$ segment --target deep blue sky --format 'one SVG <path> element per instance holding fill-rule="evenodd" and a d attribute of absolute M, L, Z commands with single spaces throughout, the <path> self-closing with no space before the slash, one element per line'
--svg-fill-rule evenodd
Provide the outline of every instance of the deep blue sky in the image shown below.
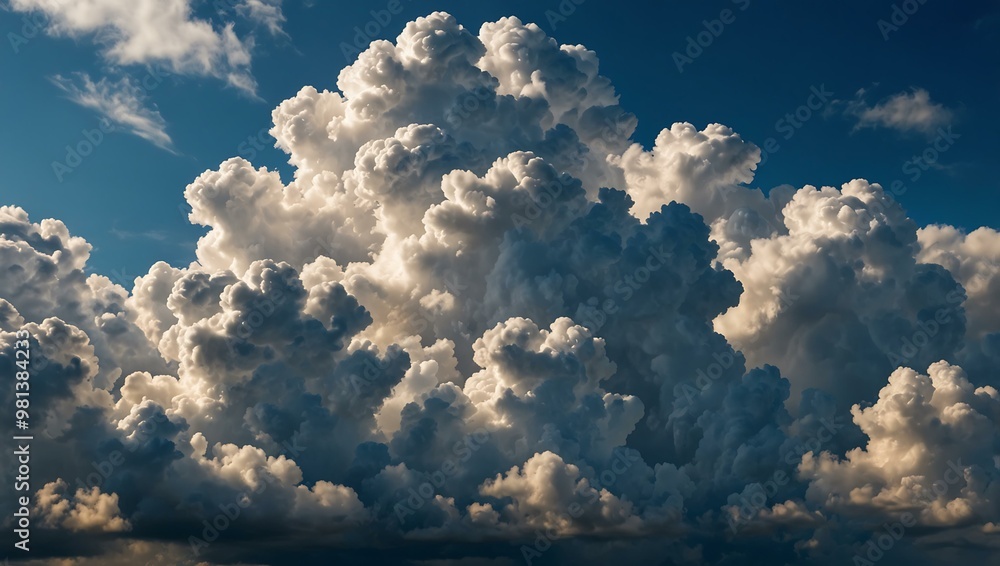
<path fill-rule="evenodd" d="M 537 23 L 561 43 L 580 43 L 599 53 L 602 73 L 614 83 L 624 106 L 639 117 L 636 139 L 649 148 L 657 133 L 675 121 L 726 124 L 757 145 L 776 135 L 775 122 L 807 101 L 811 86 L 824 85 L 837 98 L 847 100 L 864 87 L 870 104 L 910 88 L 927 89 L 933 100 L 954 111 L 953 131 L 961 136 L 933 169 L 913 183 L 902 170 L 904 163 L 930 143 L 927 136 L 882 128 L 854 129 L 855 122 L 835 107 L 810 119 L 759 169 L 755 186 L 840 184 L 858 176 L 887 185 L 898 178 L 907 182 L 908 192 L 900 198 L 918 224 L 947 223 L 970 229 L 983 225 L 1000 228 L 996 211 L 1000 186 L 995 171 L 1000 114 L 1000 2 L 927 0 L 886 42 L 876 22 L 891 17 L 893 1 L 781 2 L 745 1 L 655 2 L 585 0 L 564 20 L 551 25 L 545 11 L 560 9 L 557 1 L 480 2 L 403 0 L 403 10 L 379 34 L 394 39 L 406 22 L 434 10 L 451 11 L 469 30 L 508 14 Z M 159 258 L 179 265 L 193 260 L 194 243 L 203 230 L 189 225 L 182 212 L 183 188 L 200 173 L 239 153 L 240 144 L 269 126 L 271 109 L 306 84 L 334 90 L 337 73 L 346 63 L 340 49 L 385 1 L 345 3 L 285 1 L 287 39 L 259 36 L 252 63 L 262 102 L 249 97 L 213 78 L 172 77 L 148 93 L 168 124 L 177 155 L 126 133 L 113 133 L 60 184 L 52 171 L 52 161 L 65 158 L 65 145 L 83 140 L 82 131 L 98 125 L 98 115 L 73 103 L 49 79 L 83 70 L 99 76 L 105 65 L 92 41 L 37 36 L 14 54 L 6 38 L 22 26 L 21 15 L 0 11 L 0 119 L 6 135 L 0 136 L 0 204 L 15 204 L 27 209 L 34 221 L 56 216 L 95 246 L 90 267 L 128 283 Z M 734 9 L 735 20 L 680 74 L 671 56 L 726 8 Z M 291 175 L 283 153 L 269 149 L 252 160 Z M 145 68 L 133 67 L 126 70 L 141 80 Z M 201 3 L 205 14 L 211 13 L 210 2 Z"/>

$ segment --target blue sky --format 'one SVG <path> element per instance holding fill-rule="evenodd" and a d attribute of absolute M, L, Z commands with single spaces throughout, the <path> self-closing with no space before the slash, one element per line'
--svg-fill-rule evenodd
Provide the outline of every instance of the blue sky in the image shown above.
<path fill-rule="evenodd" d="M 695 3 L 599 2 L 477 2 L 401 0 L 401 12 L 377 28 L 377 37 L 394 38 L 408 21 L 433 10 L 449 11 L 469 29 L 508 14 L 535 22 L 561 43 L 582 44 L 600 54 L 601 72 L 613 82 L 625 108 L 640 117 L 635 139 L 649 148 L 658 131 L 679 120 L 699 126 L 720 121 L 759 146 L 772 137 L 780 146 L 758 170 L 755 185 L 765 189 L 781 184 L 836 185 L 858 177 L 885 184 L 901 179 L 908 189 L 899 198 L 918 224 L 949 223 L 970 230 L 982 225 L 997 227 L 996 131 L 1000 128 L 1000 9 L 995 1 L 952 3 L 928 0 L 897 29 L 879 29 L 879 20 L 891 21 L 894 2 L 768 3 L 742 0 Z M 112 66 L 91 34 L 73 38 L 37 35 L 13 50 L 10 33 L 25 34 L 23 13 L 0 12 L 0 30 L 5 38 L 0 59 L 0 112 L 8 134 L 0 139 L 0 159 L 6 176 L 0 187 L 0 202 L 24 207 L 34 220 L 56 216 L 95 246 L 90 267 L 128 284 L 160 258 L 179 266 L 193 260 L 194 243 L 204 230 L 188 223 L 182 192 L 197 175 L 242 152 L 270 125 L 270 110 L 304 85 L 335 90 L 337 73 L 346 63 L 341 49 L 387 2 L 332 3 L 291 1 L 284 4 L 284 34 L 271 34 L 253 22 L 236 20 L 236 33 L 253 39 L 251 73 L 257 83 L 256 98 L 218 78 L 178 73 L 151 82 L 145 102 L 159 111 L 173 144 L 167 149 L 120 130 L 109 134 L 79 166 L 58 180 L 51 163 L 65 159 L 67 146 L 85 140 L 84 131 L 99 127 L 100 114 L 76 103 L 52 79 L 84 72 L 93 77 L 130 75 L 141 81 L 151 72 L 142 64 Z M 935 133 L 877 123 L 861 128 L 850 103 L 874 107 L 895 95 L 923 90 L 947 115 L 946 123 L 958 136 L 917 181 L 905 163 L 934 143 Z M 726 10 L 732 10 L 717 36 L 679 72 L 674 57 Z M 824 86 L 835 98 L 792 129 L 777 122 L 809 101 L 810 88 Z M 282 152 L 269 148 L 254 152 L 252 163 L 279 169 L 287 182 L 291 174 Z M 232 17 L 217 14 L 209 2 L 201 2 L 195 16 L 219 22 Z"/>

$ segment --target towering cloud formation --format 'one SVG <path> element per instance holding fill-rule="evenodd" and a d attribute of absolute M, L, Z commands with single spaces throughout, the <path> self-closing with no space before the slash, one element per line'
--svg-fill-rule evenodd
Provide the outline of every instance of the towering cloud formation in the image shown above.
<path fill-rule="evenodd" d="M 274 109 L 272 133 L 297 170 L 293 182 L 236 157 L 201 175 L 186 188 L 191 221 L 208 228 L 189 267 L 154 264 L 130 292 L 84 270 L 91 247 L 53 219 L 34 224 L 20 208 L 0 207 L 0 368 L 13 369 L 16 331 L 26 329 L 42 358 L 32 379 L 34 422 L 44 422 L 32 478 L 40 535 L 53 555 L 99 555 L 105 562 L 317 564 L 424 559 L 599 563 L 615 559 L 700 564 L 850 561 L 885 524 L 906 526 L 891 551 L 907 557 L 927 538 L 939 554 L 972 555 L 990 546 L 1000 515 L 996 462 L 1000 406 L 994 362 L 1000 355 L 996 310 L 998 234 L 984 229 L 966 236 L 949 227 L 918 228 L 878 184 L 856 179 L 840 187 L 748 189 L 761 152 L 724 125 L 673 124 L 649 151 L 629 140 L 637 119 L 623 110 L 593 51 L 562 45 L 514 17 L 483 25 L 477 36 L 443 12 L 410 22 L 394 42 L 376 41 L 339 75 L 337 92 L 306 87 Z"/>

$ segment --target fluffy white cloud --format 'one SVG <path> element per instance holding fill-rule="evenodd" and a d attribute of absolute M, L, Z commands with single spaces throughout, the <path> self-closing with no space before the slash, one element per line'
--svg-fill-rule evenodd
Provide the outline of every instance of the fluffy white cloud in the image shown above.
<path fill-rule="evenodd" d="M 712 123 L 700 132 L 691 124 L 677 123 L 657 136 L 653 149 L 647 152 L 638 144 L 632 144 L 616 162 L 622 169 L 629 192 L 636 203 L 632 211 L 638 218 L 643 219 L 667 202 L 675 200 L 686 204 L 709 221 L 727 217 L 738 208 L 763 204 L 763 193 L 743 189 L 736 186 L 752 181 L 753 173 L 760 158 L 760 149 L 742 140 L 740 136 L 725 126 Z"/>
<path fill-rule="evenodd" d="M 949 124 L 953 117 L 953 112 L 939 103 L 932 102 L 926 89 L 914 89 L 909 92 L 900 92 L 870 107 L 865 100 L 865 90 L 859 91 L 856 99 L 847 104 L 847 113 L 857 118 L 857 127 L 883 127 L 901 131 L 934 132 L 937 128 Z"/>
<path fill-rule="evenodd" d="M 520 468 L 515 466 L 506 473 L 484 483 L 478 491 L 484 495 L 502 498 L 510 498 L 512 502 L 498 511 L 500 520 L 509 520 L 518 525 L 530 529 L 541 529 L 561 535 L 580 534 L 589 530 L 611 527 L 625 529 L 638 527 L 641 521 L 634 513 L 631 504 L 622 501 L 606 490 L 598 490 L 589 485 L 588 480 L 580 478 L 580 470 L 572 464 L 566 464 L 557 454 L 547 451 L 535 455 Z M 476 513 L 487 513 L 492 507 L 481 507 Z"/>
<path fill-rule="evenodd" d="M 989 228 L 983 227 L 966 234 L 954 227 L 943 225 L 932 225 L 921 229 L 917 232 L 920 249 L 918 258 L 921 262 L 939 264 L 948 269 L 964 287 L 968 296 L 964 305 L 967 313 L 970 337 L 981 337 L 989 333 L 1000 332 L 1000 232 Z"/>
<path fill-rule="evenodd" d="M 960 345 L 965 331 L 964 292 L 951 275 L 938 266 L 918 263 L 917 228 L 898 204 L 878 185 L 855 179 L 841 188 L 808 186 L 796 191 L 781 213 L 782 229 L 771 236 L 750 240 L 750 256 L 727 258 L 723 263 L 745 287 L 739 305 L 714 321 L 717 329 L 745 354 L 751 366 L 767 362 L 778 366 L 792 380 L 794 402 L 803 390 L 818 386 L 836 394 L 844 410 L 857 399 L 871 398 L 888 372 L 900 365 L 924 365 L 953 355 Z"/>
<path fill-rule="evenodd" d="M 856 405 L 851 409 L 855 422 L 868 437 L 866 447 L 851 449 L 842 460 L 826 452 L 819 454 L 807 453 L 799 468 L 801 475 L 811 481 L 806 497 L 819 501 L 828 509 L 868 515 L 877 512 L 890 515 L 909 510 L 924 525 L 958 525 L 974 520 L 996 519 L 1000 473 L 996 464 L 1000 451 L 1000 394 L 992 387 L 974 387 L 960 368 L 939 361 L 930 366 L 926 376 L 906 367 L 897 369 L 880 392 L 878 403 L 866 408 Z"/>
<path fill-rule="evenodd" d="M 72 532 L 88 531 L 95 532 L 117 532 L 130 530 L 129 522 L 120 517 L 117 494 L 104 494 L 96 487 L 85 490 L 81 488 L 71 495 L 66 494 L 68 487 L 64 481 L 58 480 L 42 487 L 35 496 L 36 504 L 36 511 L 41 517 L 42 525 L 51 528 L 64 528 Z"/>
<path fill-rule="evenodd" d="M 516 545 L 550 545 L 560 561 L 652 560 L 674 555 L 679 563 L 753 563 L 764 540 L 786 561 L 844 559 L 873 528 L 863 517 L 909 510 L 954 545 L 961 527 L 985 537 L 995 523 L 998 398 L 992 378 L 1000 351 L 994 320 L 997 235 L 986 229 L 963 235 L 947 227 L 919 228 L 877 184 L 855 179 L 839 187 L 751 189 L 760 150 L 723 125 L 674 124 L 661 132 L 651 150 L 629 141 L 637 119 L 623 110 L 593 51 L 559 44 L 534 25 L 509 17 L 471 31 L 440 11 L 409 23 L 395 41 L 376 41 L 338 75 L 336 91 L 305 87 L 273 110 L 273 135 L 296 171 L 292 181 L 236 157 L 198 176 L 185 190 L 192 222 L 208 227 L 189 266 L 152 265 L 129 292 L 106 278 L 85 273 L 91 246 L 53 219 L 34 223 L 17 207 L 0 207 L 0 368 L 13 368 L 16 330 L 27 329 L 49 365 L 37 378 L 39 478 L 48 519 L 42 530 L 80 544 L 79 530 L 130 531 L 131 538 L 166 540 L 161 548 L 140 548 L 110 532 L 99 542 L 109 563 L 158 554 L 184 564 L 174 543 L 207 536 L 205 522 L 236 508 L 225 536 L 201 549 L 207 562 L 297 563 L 329 552 L 364 561 L 404 556 L 451 560 L 504 557 Z M 278 2 L 239 3 L 235 10 L 275 31 Z M 67 33 L 106 30 L 73 9 L 53 20 Z M 141 50 L 123 30 L 109 47 L 168 62 L 174 55 Z M 248 65 L 206 55 L 201 74 L 247 71 Z M 919 498 L 952 468 L 962 477 L 932 499 Z M 179 51 L 174 65 L 194 65 Z M 629 548 L 606 539 L 628 536 Z"/>
<path fill-rule="evenodd" d="M 124 310 L 128 292 L 121 286 L 100 275 L 86 275 L 85 268 L 92 247 L 84 239 L 70 235 L 64 223 L 50 218 L 33 224 L 24 209 L 4 205 L 0 210 L 0 265 L 6 266 L 0 273 L 0 285 L 4 297 L 18 314 L 28 321 L 51 326 L 57 343 L 67 324 L 83 331 L 100 359 L 100 370 L 95 379 L 104 386 L 108 386 L 124 374 L 140 370 L 166 372 L 168 368 L 132 321 L 132 315 Z M 54 349 L 47 349 L 44 355 L 55 357 L 61 355 Z"/>

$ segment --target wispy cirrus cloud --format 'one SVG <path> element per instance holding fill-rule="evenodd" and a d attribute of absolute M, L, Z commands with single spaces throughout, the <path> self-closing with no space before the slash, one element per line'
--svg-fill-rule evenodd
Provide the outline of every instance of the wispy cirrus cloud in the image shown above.
<path fill-rule="evenodd" d="M 277 36 L 282 35 L 287 35 L 283 29 L 285 18 L 281 5 L 281 0 L 243 0 L 235 6 L 236 12 L 248 20 L 264 27 L 273 35 Z"/>
<path fill-rule="evenodd" d="M 248 22 L 252 28 L 266 28 L 272 36 L 287 36 L 282 27 L 285 21 L 281 0 L 232 0 L 214 3 L 215 16 L 199 16 L 194 0 L 10 0 L 3 5 L 6 10 L 42 15 L 40 26 L 50 35 L 91 41 L 100 47 L 104 64 L 112 70 L 107 76 L 95 81 L 86 73 L 74 73 L 72 79 L 57 75 L 52 79 L 74 102 L 98 112 L 107 119 L 157 146 L 172 152 L 172 140 L 166 132 L 166 121 L 155 106 L 148 102 L 137 81 L 129 77 L 119 78 L 128 66 L 156 67 L 171 75 L 215 78 L 259 101 L 256 80 L 251 71 L 252 51 L 256 31 L 236 34 L 238 22 Z"/>
<path fill-rule="evenodd" d="M 136 231 L 124 230 L 116 228 L 112 228 L 109 232 L 117 238 L 122 239 L 146 239 L 159 242 L 165 241 L 170 237 L 166 232 L 159 230 L 152 230 Z"/>
<path fill-rule="evenodd" d="M 173 141 L 166 131 L 167 123 L 156 107 L 147 104 L 142 88 L 128 75 L 116 80 L 103 78 L 95 82 L 88 73 L 76 73 L 70 78 L 59 75 L 52 77 L 52 82 L 67 94 L 70 100 L 81 106 L 95 111 L 115 125 L 161 148 L 173 153 Z"/>

